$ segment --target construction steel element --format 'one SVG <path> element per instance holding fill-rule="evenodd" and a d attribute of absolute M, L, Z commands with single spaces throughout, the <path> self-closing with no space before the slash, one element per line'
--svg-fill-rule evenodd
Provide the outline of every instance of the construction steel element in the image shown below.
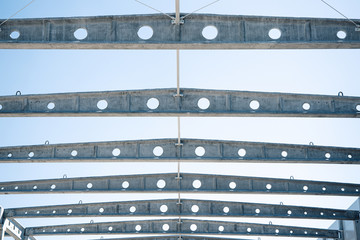
<path fill-rule="evenodd" d="M 127 162 L 144 161 L 154 162 L 169 161 L 243 162 L 270 162 L 293 163 L 327 163 L 360 164 L 360 149 L 356 148 L 346 148 L 308 145 L 300 145 L 230 141 L 193 139 L 181 139 L 181 145 L 177 144 L 178 139 L 155 139 L 153 140 L 140 140 L 109 142 L 65 144 L 23 146 L 15 147 L 4 147 L 0 148 L 0 163 L 19 162 L 104 162 L 102 161 L 114 162 L 129 161 Z"/>
<path fill-rule="evenodd" d="M 307 207 L 250 203 L 218 201 L 183 199 L 179 202 L 179 199 L 166 199 L 162 200 L 150 200 L 110 202 L 49 206 L 30 207 L 9 209 L 5 210 L 4 216 L 8 218 L 34 218 L 75 217 L 103 217 L 107 216 L 126 217 L 151 216 L 183 216 L 230 217 L 255 217 L 294 218 L 317 219 L 354 220 L 359 220 L 359 211 L 354 211 Z"/>
<path fill-rule="evenodd" d="M 104 92 L 76 93 L 6 96 L 0 97 L 0 117 L 52 116 L 231 116 L 254 117 L 346 117 L 353 118 L 360 117 L 360 97 L 346 97 L 341 94 L 335 96 L 277 93 L 213 90 L 191 89 L 181 89 L 181 96 L 176 95 L 177 89 L 156 89 L 152 90 L 135 90 Z"/>
<path fill-rule="evenodd" d="M 157 193 L 181 192 L 192 193 L 256 193 L 279 194 L 327 195 L 348 196 L 360 196 L 360 184 L 339 183 L 288 179 L 264 178 L 235 176 L 182 173 L 179 178 L 177 173 L 169 173 L 165 174 L 150 174 L 119 176 L 68 178 L 43 180 L 4 182 L 0 182 L 0 194 L 15 194 L 58 193 L 130 193 L 139 192 L 144 193 L 148 192 Z"/>
<path fill-rule="evenodd" d="M 206 237 L 187 235 L 166 235 L 164 236 L 158 236 L 144 237 L 140 237 L 128 238 L 130 237 L 122 238 L 107 238 L 107 240 L 151 240 L 234 240 L 234 238 L 214 237 Z M 235 238 L 238 240 L 248 240 L 250 239 L 245 239 Z"/>
<path fill-rule="evenodd" d="M 5 236 L 9 235 L 10 236 L 14 239 L 17 240 L 37 240 L 32 236 L 25 236 L 25 228 L 21 226 L 18 222 L 13 219 L 5 218 L 2 224 L 0 224 L 0 231 L 1 229 L 0 236 L 0 240 L 4 240 Z"/>
<path fill-rule="evenodd" d="M 189 219 L 182 219 L 180 223 L 178 219 L 164 219 L 162 220 L 126 221 L 122 222 L 93 223 L 87 224 L 77 224 L 53 226 L 34 227 L 26 228 L 25 232 L 27 236 L 61 235 L 84 234 L 145 234 L 143 235 L 152 234 L 219 234 L 223 235 L 272 236 L 306 237 L 317 237 L 340 238 L 340 232 L 336 230 L 319 229 L 276 225 L 232 222 L 216 221 L 209 221 Z"/>
<path fill-rule="evenodd" d="M 360 32 L 351 22 L 341 19 L 292 18 L 288 17 L 250 16 L 227 15 L 195 14 L 185 17 L 183 24 L 173 24 L 170 19 L 162 14 L 142 15 L 83 17 L 27 19 L 8 20 L 1 28 L 0 37 L 0 48 L 69 49 L 275 49 L 351 48 L 360 48 Z M 207 28 L 212 28 L 212 34 L 207 33 Z M 354 22 L 360 23 L 359 19 Z"/>

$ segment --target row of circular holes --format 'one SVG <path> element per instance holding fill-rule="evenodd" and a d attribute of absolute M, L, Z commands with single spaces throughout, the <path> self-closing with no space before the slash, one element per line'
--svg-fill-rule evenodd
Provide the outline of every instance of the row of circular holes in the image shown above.
<path fill-rule="evenodd" d="M 197 213 L 200 209 L 198 205 L 192 205 L 191 210 L 193 213 Z M 159 208 L 162 213 L 166 213 L 168 210 L 168 206 L 166 205 L 161 205 L 160 208 Z M 131 206 L 129 209 L 130 214 L 131 213 L 135 213 L 137 209 L 136 208 L 135 206 Z M 230 208 L 228 207 L 224 207 L 222 211 L 226 214 L 230 212 Z M 260 214 L 261 210 L 258 208 L 253 211 L 257 214 Z M 105 209 L 101 207 L 100 209 L 99 207 L 99 213 L 104 213 Z M 287 211 L 288 216 L 290 216 L 292 213 L 291 209 Z M 71 214 L 73 210 L 69 208 L 68 213 L 69 214 Z M 320 212 L 320 215 L 322 216 L 325 214 L 322 212 Z M 54 214 L 57 212 L 54 209 L 52 213 Z M 37 211 L 36 214 L 40 214 L 40 211 Z M 304 214 L 305 215 L 309 214 L 305 211 Z M 336 213 L 333 213 L 333 216 L 336 216 Z M 25 215 L 29 214 L 27 213 L 29 212 L 25 212 Z"/>
<path fill-rule="evenodd" d="M 164 151 L 162 147 L 161 146 L 158 146 L 154 147 L 153 152 L 154 156 L 158 157 L 162 156 Z M 196 147 L 195 152 L 196 156 L 200 157 L 204 156 L 206 151 L 204 147 L 200 146 Z M 118 148 L 114 148 L 112 152 L 112 156 L 116 157 L 120 156 L 121 152 L 122 151 Z M 243 147 L 238 150 L 238 154 L 241 158 L 246 156 L 246 151 Z M 78 151 L 76 150 L 72 150 L 70 154 L 71 154 L 72 157 L 76 157 L 78 155 Z M 287 151 L 283 151 L 282 150 L 281 155 L 284 159 L 288 157 L 288 153 Z M 32 151 L 28 153 L 28 158 L 33 158 L 36 154 Z M 331 158 L 331 154 L 327 152 L 324 156 L 327 161 Z M 352 154 L 348 154 L 347 156 L 350 160 L 352 158 Z M 10 158 L 13 156 L 12 153 L 8 153 L 8 158 Z"/>
<path fill-rule="evenodd" d="M 162 227 L 163 231 L 167 232 L 170 228 L 169 224 L 163 224 Z M 190 230 L 193 232 L 195 232 L 197 229 L 198 228 L 196 224 L 191 224 L 190 226 Z M 136 224 L 135 229 L 137 232 L 141 231 L 142 228 L 141 225 L 137 225 Z M 218 227 L 218 231 L 221 232 L 223 232 L 225 229 L 225 227 L 221 225 Z M 253 229 L 249 227 L 246 229 L 247 233 L 250 233 L 252 230 Z M 279 229 L 275 229 L 275 234 L 279 234 L 280 232 L 280 230 Z M 108 231 L 113 231 L 113 227 L 111 225 L 109 228 L 108 226 Z M 85 231 L 85 228 L 81 228 L 80 231 L 83 232 Z M 293 230 L 290 230 L 289 233 L 292 234 L 293 234 Z M 68 228 L 67 231 L 68 232 L 70 232 L 72 230 Z M 308 234 L 308 232 L 306 231 L 304 231 L 304 234 Z M 54 229 L 53 228 L 53 232 L 55 232 L 58 230 Z M 43 231 L 44 232 L 46 232 L 45 228 Z M 317 235 L 318 233 L 319 232 L 314 233 Z"/>
<path fill-rule="evenodd" d="M 212 40 L 216 38 L 218 34 L 218 30 L 215 26 L 209 25 L 205 27 L 204 27 L 202 31 L 202 36 L 206 39 L 208 40 Z M 153 29 L 149 26 L 143 26 L 138 29 L 137 36 L 143 40 L 149 40 L 153 35 Z M 84 40 L 88 35 L 88 31 L 84 28 L 80 28 L 75 31 L 74 32 L 74 37 L 78 40 Z M 277 28 L 273 28 L 269 30 L 268 35 L 271 39 L 276 40 L 280 38 L 282 34 L 281 30 Z M 336 34 L 339 39 L 345 39 L 347 35 L 346 31 L 340 30 Z M 11 32 L 10 37 L 12 39 L 18 39 L 20 37 L 20 33 L 18 30 L 14 30 L 16 31 Z"/>
<path fill-rule="evenodd" d="M 154 110 L 158 108 L 160 104 L 158 99 L 156 98 L 150 98 L 147 102 L 147 107 L 152 110 Z M 200 99 L 199 99 L 197 104 L 200 109 L 205 110 L 209 108 L 210 106 L 210 101 L 206 98 L 202 98 Z M 105 100 L 99 100 L 97 103 L 97 108 L 100 110 L 105 110 L 108 106 L 108 102 Z M 260 102 L 256 100 L 252 100 L 249 105 L 249 107 L 253 110 L 258 110 L 260 107 Z M 311 106 L 310 103 L 303 103 L 302 108 L 306 111 L 310 110 Z M 53 102 L 49 102 L 47 106 L 48 111 L 49 110 L 53 110 L 55 107 L 55 103 Z M 360 112 L 360 104 L 359 104 L 355 106 L 355 110 Z M 0 105 L 0 111 L 3 108 L 1 104 Z"/>
<path fill-rule="evenodd" d="M 159 189 L 161 189 L 165 188 L 166 184 L 166 181 L 162 179 L 161 179 L 157 181 L 157 184 L 156 184 Z M 192 184 L 193 188 L 198 189 L 200 188 L 202 184 L 200 180 L 194 180 Z M 122 184 L 122 188 L 125 189 L 129 188 L 130 185 L 128 181 L 124 181 Z M 235 182 L 230 182 L 229 184 L 229 188 L 232 190 L 236 188 L 236 186 L 237 186 Z M 266 184 L 265 188 L 269 191 L 272 189 L 272 185 L 270 184 Z M 303 186 L 303 191 L 306 192 L 309 190 L 309 187 L 306 185 Z M 92 183 L 88 183 L 86 187 L 88 188 L 86 189 L 90 189 L 94 186 L 93 185 Z M 55 183 L 50 186 L 50 191 L 54 190 L 56 187 Z M 321 188 L 324 192 L 327 190 L 325 186 Z M 37 190 L 37 185 L 33 186 L 33 190 Z M 346 190 L 343 187 L 339 189 L 343 192 Z M 17 190 L 18 190 L 18 186 L 15 186 L 14 189 Z M 2 187 L 1 186 L 1 190 L 3 190 L 6 188 Z M 359 192 L 359 188 L 354 191 Z"/>

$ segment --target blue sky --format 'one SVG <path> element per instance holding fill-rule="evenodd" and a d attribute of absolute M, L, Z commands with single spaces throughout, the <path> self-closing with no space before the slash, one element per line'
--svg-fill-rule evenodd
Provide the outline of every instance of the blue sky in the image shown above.
<path fill-rule="evenodd" d="M 322 94 L 335 95 L 341 90 L 346 96 L 360 96 L 358 69 L 360 50 L 347 50 L 186 50 L 180 51 L 181 87 L 194 88 Z M 13 95 L 19 90 L 24 94 L 31 94 L 138 89 L 176 87 L 176 51 L 169 50 L 0 50 L 0 95 Z M 185 138 L 198 138 L 282 143 L 307 144 L 312 141 L 317 145 L 352 147 L 360 148 L 360 128 L 359 119 L 234 118 L 181 118 L 181 136 Z M 0 146 L 12 146 L 42 144 L 48 139 L 52 144 L 61 143 L 105 141 L 177 137 L 177 118 L 118 118 L 0 118 Z M 282 164 L 233 164 L 187 163 L 180 167 L 185 172 L 243 175 L 248 176 L 288 178 L 345 182 L 360 183 L 359 165 Z M 30 164 L 1 164 L 0 181 L 60 178 L 65 174 L 70 177 L 169 172 L 177 172 L 177 166 L 173 163 L 159 163 L 47 164 L 34 163 Z M 37 0 L 20 14 L 16 18 L 62 17 L 156 13 L 132 0 L 117 1 L 113 0 L 96 1 L 91 0 Z M 239 1 L 223 0 L 199 12 L 227 14 L 342 18 L 319 0 L 266 0 Z M 139 194 L 75 195 L 30 195 L 0 196 L 0 205 L 6 208 L 12 207 L 77 203 L 78 201 L 89 202 L 146 199 L 177 198 L 175 194 Z M 356 199 L 349 197 L 270 196 L 248 195 L 217 196 L 183 194 L 183 198 L 215 199 L 272 203 L 338 208 L 345 209 Z M 353 1 L 327 0 L 350 18 L 359 18 L 360 1 Z M 24 0 L 1 0 L 0 5 L 0 18 L 5 19 L 29 2 Z M 91 221 L 85 219 L 51 219 L 19 220 L 26 226 Z M 294 224 L 327 228 L 332 221 L 311 221 L 271 219 L 274 224 Z M 174 12 L 174 0 L 143 0 L 148 4 L 165 12 Z M 195 1 L 181 0 L 181 12 L 191 12 L 211 2 L 203 0 Z M 270 219 L 235 219 L 237 221 L 266 222 Z M 66 239 L 87 239 L 91 237 L 77 237 Z M 95 221 L 107 221 L 110 219 L 96 218 Z"/>

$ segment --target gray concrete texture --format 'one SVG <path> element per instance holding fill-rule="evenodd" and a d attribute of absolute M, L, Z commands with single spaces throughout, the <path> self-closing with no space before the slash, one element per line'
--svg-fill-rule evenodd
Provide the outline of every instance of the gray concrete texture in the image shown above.
<path fill-rule="evenodd" d="M 355 211 L 334 209 L 294 206 L 252 203 L 187 199 L 164 199 L 160 200 L 145 200 L 95 203 L 45 206 L 5 209 L 4 218 L 43 218 L 74 217 L 106 217 L 104 216 L 118 217 L 160 216 L 201 217 L 238 217 L 265 218 L 265 217 L 278 218 L 324 219 L 359 220 L 359 211 Z"/>
<path fill-rule="evenodd" d="M 4 182 L 0 182 L 0 194 L 17 194 L 72 193 L 134 193 L 138 192 L 145 193 L 176 193 L 180 192 L 189 193 L 206 193 L 237 194 L 241 193 L 276 194 L 326 195 L 345 196 L 360 196 L 360 184 L 328 182 L 301 180 L 251 177 L 220 175 L 181 173 L 179 179 L 177 173 L 167 173 L 165 174 L 154 174 L 128 175 L 96 177 L 68 178 L 24 181 Z"/>
<path fill-rule="evenodd" d="M 25 228 L 25 234 L 27 236 L 67 235 L 78 234 L 92 234 L 140 234 L 144 235 L 153 234 L 186 234 L 209 235 L 213 234 L 230 235 L 265 236 L 309 237 L 320 237 L 337 238 L 340 236 L 340 232 L 336 230 L 321 229 L 265 224 L 244 223 L 223 221 L 212 221 L 188 219 L 181 219 L 180 223 L 178 219 L 164 219 L 160 220 L 154 220 L 132 221 L 99 223 L 62 225 L 54 226 L 35 227 Z"/>
<path fill-rule="evenodd" d="M 50 144 L 26 146 L 8 147 L 0 147 L 0 163 L 23 162 L 169 162 L 173 161 L 194 162 L 269 162 L 292 163 L 313 163 L 336 164 L 360 164 L 360 149 L 356 148 L 333 147 L 325 146 L 285 144 L 252 142 L 196 139 L 181 139 L 181 145 L 177 145 L 178 139 L 153 139 L 149 140 L 140 140 L 86 143 L 62 144 Z"/>
<path fill-rule="evenodd" d="M 356 118 L 360 117 L 360 97 L 339 96 L 280 93 L 236 91 L 192 89 L 181 89 L 182 97 L 175 97 L 176 89 L 155 89 L 151 90 L 135 90 L 100 92 L 27 95 L 4 96 L 0 98 L 0 117 L 60 116 L 207 116 L 273 117 L 329 117 Z"/>
<path fill-rule="evenodd" d="M 281 49 L 360 48 L 360 33 L 353 24 L 344 19 L 289 18 L 283 17 L 249 16 L 228 15 L 194 14 L 184 19 L 184 24 L 178 25 L 172 24 L 170 19 L 162 14 L 149 15 L 104 16 L 90 17 L 78 17 L 60 18 L 22 19 L 10 20 L 1 26 L 0 39 L 0 48 L 72 49 L 272 49 L 276 48 Z M 153 35 L 141 38 L 137 33 L 145 26 L 151 27 Z M 202 35 L 205 27 L 216 27 L 217 35 L 208 37 Z M 75 32 L 81 28 L 85 35 L 76 38 Z M 276 32 L 274 37 L 270 31 Z M 354 21 L 359 23 L 359 19 Z"/>

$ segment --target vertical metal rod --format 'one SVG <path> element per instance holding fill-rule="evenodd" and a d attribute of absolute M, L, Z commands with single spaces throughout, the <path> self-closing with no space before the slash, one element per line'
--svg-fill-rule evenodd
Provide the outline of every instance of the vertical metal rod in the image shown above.
<path fill-rule="evenodd" d="M 175 19 L 175 24 L 178 25 L 180 24 L 180 0 L 175 0 L 175 7 L 176 11 L 174 12 L 176 12 Z"/>
<path fill-rule="evenodd" d="M 181 96 L 180 95 L 180 65 L 179 67 L 180 63 L 179 64 L 180 60 L 180 53 L 179 49 L 176 50 L 177 66 L 177 97 Z"/>

